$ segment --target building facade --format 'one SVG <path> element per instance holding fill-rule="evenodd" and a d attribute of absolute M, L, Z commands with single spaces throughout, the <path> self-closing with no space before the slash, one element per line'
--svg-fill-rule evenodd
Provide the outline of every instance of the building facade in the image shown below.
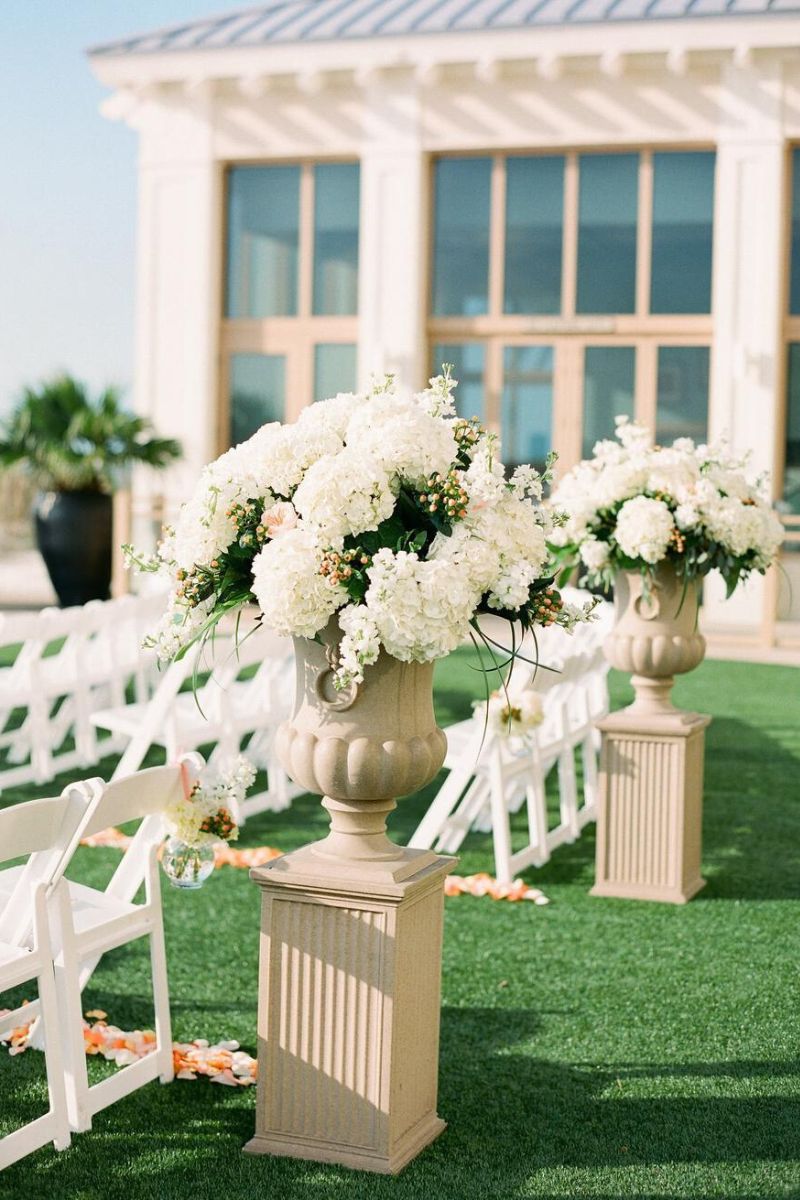
<path fill-rule="evenodd" d="M 187 458 L 168 483 L 167 511 L 179 504 L 201 464 L 269 419 L 292 419 L 305 404 L 389 370 L 418 387 L 445 361 L 455 365 L 461 409 L 502 433 L 506 461 L 540 461 L 555 448 L 562 468 L 572 464 L 627 411 L 655 427 L 660 438 L 727 436 L 735 450 L 751 450 L 755 469 L 767 471 L 788 531 L 782 570 L 754 580 L 725 605 L 713 580 L 705 588 L 704 623 L 717 637 L 800 646 L 800 0 L 389 0 L 289 0 L 135 38 L 91 51 L 92 69 L 113 90 L 104 111 L 133 125 L 140 138 L 136 406 L 185 443 Z M 153 498 L 140 489 L 135 508 L 145 514 Z"/>

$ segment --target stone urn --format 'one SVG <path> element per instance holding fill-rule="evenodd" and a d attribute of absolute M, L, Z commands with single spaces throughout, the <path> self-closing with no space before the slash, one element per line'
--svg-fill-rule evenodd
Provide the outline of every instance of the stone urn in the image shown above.
<path fill-rule="evenodd" d="M 435 776 L 444 759 L 447 740 L 435 721 L 432 699 L 433 664 L 403 664 L 382 652 L 360 686 L 337 692 L 333 685 L 340 633 L 334 618 L 316 640 L 296 640 L 297 689 L 294 716 L 279 730 L 277 750 L 282 766 L 301 787 L 321 794 L 332 821 L 329 835 L 250 872 L 262 893 L 259 1001 L 259 1069 L 255 1135 L 245 1148 L 249 1153 L 286 1155 L 383 1173 L 397 1173 L 446 1127 L 437 1113 L 437 1093 L 444 880 L 455 860 L 393 843 L 386 835 L 386 818 L 400 796 L 419 790 Z"/>
<path fill-rule="evenodd" d="M 670 562 L 661 562 L 652 578 L 645 577 L 638 571 L 620 571 L 615 578 L 615 625 L 604 645 L 605 656 L 614 668 L 631 674 L 636 699 L 624 713 L 638 717 L 669 715 L 677 719 L 680 712 L 672 703 L 671 694 L 675 675 L 689 672 L 699 665 L 705 654 L 705 639 L 698 629 L 699 581 L 694 580 L 685 585 Z"/>
<path fill-rule="evenodd" d="M 382 650 L 376 663 L 366 668 L 364 683 L 338 692 L 334 687 L 334 672 L 338 662 L 339 626 L 334 616 L 317 641 L 295 638 L 296 692 L 294 716 L 279 728 L 276 748 L 282 765 L 293 780 L 309 791 L 320 794 L 332 820 L 329 836 L 307 848 L 319 859 L 319 866 L 329 869 L 348 862 L 378 869 L 408 858 L 408 852 L 389 840 L 386 834 L 386 817 L 396 806 L 396 797 L 414 793 L 431 781 L 442 766 L 446 751 L 446 737 L 435 721 L 432 697 L 433 663 L 402 663 Z M 418 855 L 418 851 L 410 865 L 419 870 Z"/>

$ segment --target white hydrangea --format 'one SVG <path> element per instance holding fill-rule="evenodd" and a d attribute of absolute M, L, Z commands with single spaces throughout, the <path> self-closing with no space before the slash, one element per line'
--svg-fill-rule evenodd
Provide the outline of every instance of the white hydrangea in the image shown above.
<path fill-rule="evenodd" d="M 323 550 L 313 533 L 301 526 L 290 530 L 266 544 L 253 561 L 253 590 L 267 626 L 280 634 L 312 638 L 326 625 L 331 615 L 348 600 L 346 590 L 320 573 Z"/>
<path fill-rule="evenodd" d="M 349 423 L 346 438 L 347 443 L 357 454 L 374 461 L 399 478 L 421 489 L 433 473 L 446 474 L 456 456 L 458 449 L 451 423 L 429 414 L 415 399 L 402 397 L 390 390 L 373 396 L 353 414 Z"/>
<path fill-rule="evenodd" d="M 690 502 L 686 502 L 678 505 L 675 511 L 674 517 L 677 528 L 683 532 L 691 530 L 697 527 L 701 519 L 700 513 L 696 507 Z"/>
<path fill-rule="evenodd" d="M 743 556 L 752 551 L 757 553 L 767 561 L 771 560 L 784 536 L 780 520 L 769 510 L 752 503 L 744 503 L 733 496 L 726 496 L 707 506 L 704 512 L 704 524 L 713 538 L 722 543 L 733 556 Z"/>
<path fill-rule="evenodd" d="M 610 564 L 610 549 L 608 543 L 593 537 L 589 537 L 580 545 L 580 558 L 591 574 L 601 571 Z"/>
<path fill-rule="evenodd" d="M 315 530 L 321 542 L 332 543 L 350 534 L 356 535 L 376 529 L 380 523 L 392 514 L 396 499 L 389 475 L 380 463 L 350 448 L 338 454 L 323 456 L 308 469 L 293 498 L 294 505 L 308 527 Z"/>
<path fill-rule="evenodd" d="M 633 559 L 640 558 L 649 565 L 660 562 L 665 556 L 674 531 L 674 522 L 669 508 L 664 501 L 637 495 L 623 504 L 617 515 L 615 536 L 618 544 L 625 555 Z"/>
<path fill-rule="evenodd" d="M 387 652 L 401 661 L 430 661 L 448 654 L 469 636 L 471 619 L 480 596 L 466 570 L 457 563 L 434 560 L 422 562 L 415 553 L 380 549 L 367 573 L 370 582 L 365 596 L 365 603 L 373 619 L 381 641 Z"/>
<path fill-rule="evenodd" d="M 334 397 L 316 402 L 303 409 L 297 423 L 298 427 L 305 432 L 327 437 L 331 435 L 335 436 L 343 444 L 350 420 L 355 412 L 369 400 L 366 394 L 346 393 L 339 393 Z"/>

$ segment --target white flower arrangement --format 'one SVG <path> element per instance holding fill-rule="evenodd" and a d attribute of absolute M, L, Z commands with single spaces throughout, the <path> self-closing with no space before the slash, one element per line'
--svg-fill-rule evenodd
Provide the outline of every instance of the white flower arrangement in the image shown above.
<path fill-rule="evenodd" d="M 597 442 L 591 459 L 582 461 L 564 477 L 552 496 L 552 504 L 569 513 L 567 520 L 555 526 L 550 533 L 550 549 L 566 572 L 581 564 L 584 580 L 591 586 L 609 587 L 617 569 L 638 569 L 650 574 L 663 560 L 672 562 L 685 582 L 717 569 L 724 578 L 728 594 L 753 571 L 764 573 L 776 556 L 783 537 L 783 529 L 766 496 L 764 476 L 752 482 L 747 475 L 748 457 L 732 458 L 724 446 L 710 447 L 682 437 L 667 447 L 656 446 L 649 431 L 623 417 L 617 417 L 617 439 Z"/>
<path fill-rule="evenodd" d="M 212 845 L 220 841 L 230 842 L 238 839 L 238 829 L 232 815 L 238 808 L 255 778 L 256 772 L 251 762 L 245 756 L 239 756 L 232 762 L 217 768 L 206 766 L 189 795 L 179 799 L 164 811 L 165 823 L 169 833 L 190 848 Z"/>
<path fill-rule="evenodd" d="M 166 571 L 171 581 L 170 605 L 151 641 L 162 659 L 171 660 L 207 637 L 224 614 L 255 602 L 266 625 L 280 634 L 315 638 L 337 611 L 342 632 L 336 686 L 358 683 L 381 649 L 403 661 L 427 662 L 445 655 L 470 636 L 479 635 L 478 614 L 493 612 L 529 628 L 535 624 L 571 627 L 591 611 L 565 605 L 553 587 L 548 539 L 553 517 L 540 504 L 543 479 L 530 467 L 518 468 L 509 481 L 499 457 L 499 440 L 474 421 L 457 418 L 453 398 L 454 381 L 446 368 L 422 394 L 400 395 L 391 376 L 363 395 L 343 394 L 308 407 L 293 426 L 268 425 L 205 469 L 198 486 L 152 561 L 130 556 L 141 567 Z"/>
<path fill-rule="evenodd" d="M 493 692 L 487 701 L 475 702 L 474 707 L 475 712 L 485 716 L 487 729 L 494 734 L 522 740 L 534 729 L 543 723 L 545 713 L 541 695 L 534 688 L 528 687 L 520 692 L 511 696 L 502 689 Z"/>

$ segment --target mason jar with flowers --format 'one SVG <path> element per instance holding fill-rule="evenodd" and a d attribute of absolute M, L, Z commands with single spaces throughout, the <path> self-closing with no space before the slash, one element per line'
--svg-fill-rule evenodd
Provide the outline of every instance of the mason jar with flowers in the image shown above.
<path fill-rule="evenodd" d="M 615 440 L 598 441 L 591 457 L 568 472 L 553 493 L 552 503 L 569 513 L 568 519 L 550 532 L 548 545 L 565 578 L 577 567 L 583 582 L 596 589 L 613 589 L 617 622 L 606 643 L 606 655 L 616 668 L 632 673 L 636 697 L 630 711 L 655 714 L 674 711 L 670 697 L 674 675 L 695 669 L 705 654 L 705 641 L 698 628 L 699 592 L 702 578 L 715 569 L 724 578 L 728 597 L 752 572 L 764 573 L 774 560 L 782 540 L 782 525 L 768 503 L 765 478 L 750 479 L 747 458 L 732 456 L 724 445 L 709 447 L 681 437 L 668 446 L 656 445 L 649 430 L 618 416 Z"/>
<path fill-rule="evenodd" d="M 198 889 L 213 871 L 215 863 L 215 845 L 221 842 L 230 842 L 238 839 L 238 828 L 233 814 L 238 811 L 255 777 L 255 768 L 243 755 L 219 768 L 206 766 L 190 791 L 163 812 L 168 834 L 162 852 L 162 868 L 173 886 L 183 889 Z"/>

